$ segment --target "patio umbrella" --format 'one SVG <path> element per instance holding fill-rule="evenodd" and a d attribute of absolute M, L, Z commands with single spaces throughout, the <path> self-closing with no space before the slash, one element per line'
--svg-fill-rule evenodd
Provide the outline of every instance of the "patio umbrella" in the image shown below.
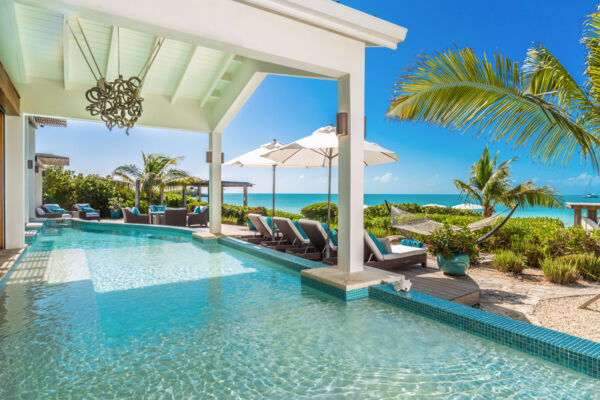
<path fill-rule="evenodd" d="M 434 203 L 430 203 L 430 204 L 423 205 L 422 207 L 447 207 L 447 206 L 439 204 Z"/>
<path fill-rule="evenodd" d="M 462 203 L 464 204 L 459 204 L 452 207 L 452 208 L 456 209 L 467 210 L 481 210 L 484 208 L 480 205 L 471 203 Z"/>
<path fill-rule="evenodd" d="M 331 125 L 319 129 L 315 131 L 310 135 L 278 149 L 273 150 L 263 155 L 264 157 L 278 162 L 280 166 L 299 166 L 309 168 L 328 168 L 329 177 L 328 182 L 328 202 L 327 225 L 327 235 L 330 236 L 330 214 L 331 192 L 331 168 L 338 165 L 339 143 L 335 127 Z M 394 152 L 385 149 L 374 143 L 364 141 L 364 165 L 369 166 L 399 161 L 398 157 Z M 330 254 L 329 243 L 326 248 L 327 258 Z"/>
<path fill-rule="evenodd" d="M 276 169 L 280 164 L 277 162 L 263 157 L 263 155 L 273 150 L 278 149 L 285 145 L 275 139 L 273 141 L 262 145 L 260 147 L 231 160 L 223 165 L 227 166 L 267 168 L 266 167 L 272 168 L 273 192 L 272 196 L 272 217 L 274 217 L 275 207 L 275 193 L 276 173 Z M 274 223 L 273 228 L 274 230 Z"/>

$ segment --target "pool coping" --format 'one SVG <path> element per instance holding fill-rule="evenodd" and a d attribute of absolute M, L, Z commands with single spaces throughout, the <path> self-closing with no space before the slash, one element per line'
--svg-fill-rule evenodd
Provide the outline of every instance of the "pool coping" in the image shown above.
<path fill-rule="evenodd" d="M 191 236 L 199 230 L 192 228 L 161 225 L 147 224 L 142 224 L 101 221 L 91 221 L 74 218 L 70 220 L 72 225 L 77 226 L 82 226 L 94 228 L 100 228 L 97 230 L 108 230 L 105 228 L 113 228 L 118 231 L 131 230 L 142 232 L 168 233 L 187 234 Z"/>

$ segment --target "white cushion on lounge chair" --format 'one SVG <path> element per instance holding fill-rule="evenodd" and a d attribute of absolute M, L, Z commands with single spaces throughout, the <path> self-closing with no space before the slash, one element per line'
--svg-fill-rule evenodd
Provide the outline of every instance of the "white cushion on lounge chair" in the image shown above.
<path fill-rule="evenodd" d="M 421 248 L 409 246 L 399 244 L 397 245 L 391 245 L 391 253 L 384 255 L 384 260 L 388 256 L 395 256 L 391 258 L 404 257 L 423 254 L 427 252 L 426 248 Z"/>
<path fill-rule="evenodd" d="M 97 212 L 86 212 L 86 216 L 89 217 L 98 217 L 101 215 Z"/>

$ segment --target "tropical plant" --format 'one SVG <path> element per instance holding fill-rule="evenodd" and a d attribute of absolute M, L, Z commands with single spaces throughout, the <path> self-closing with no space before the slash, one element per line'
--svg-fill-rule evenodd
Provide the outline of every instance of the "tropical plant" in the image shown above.
<path fill-rule="evenodd" d="M 182 160 L 183 157 L 167 157 L 169 156 L 153 153 L 147 155 L 142 151 L 143 167 L 141 168 L 134 164 L 126 164 L 118 167 L 112 172 L 113 177 L 117 177 L 126 182 L 133 185 L 138 178 L 142 184 L 142 188 L 146 192 L 147 200 L 149 205 L 153 204 L 154 193 L 155 189 L 159 190 L 161 200 L 166 186 L 175 186 L 188 183 L 191 176 L 187 172 L 174 167 Z"/>
<path fill-rule="evenodd" d="M 301 209 L 301 213 L 305 218 L 310 219 L 316 220 L 322 222 L 327 222 L 328 202 L 319 202 L 307 206 Z M 338 209 L 336 204 L 331 204 L 331 222 L 336 223 L 337 219 Z"/>
<path fill-rule="evenodd" d="M 495 140 L 504 140 L 516 147 L 527 147 L 532 158 L 546 163 L 567 163 L 576 151 L 598 171 L 599 162 L 596 154 L 600 139 L 600 12 L 595 12 L 587 19 L 582 41 L 586 50 L 586 67 L 583 72 L 586 78 L 580 85 L 549 50 L 541 44 L 535 44 L 528 52 L 523 66 L 519 68 L 518 64 L 499 53 L 494 54 L 494 61 L 490 62 L 485 55 L 480 59 L 471 48 L 451 49 L 445 52 L 422 56 L 395 85 L 394 94 L 388 112 L 390 118 L 402 121 L 420 121 L 464 132 L 471 130 L 476 135 L 484 134 Z"/>
<path fill-rule="evenodd" d="M 518 204 L 522 208 L 526 206 L 543 206 L 553 208 L 562 206 L 562 200 L 556 191 L 550 186 L 536 187 L 533 181 L 528 181 L 512 186 L 509 180 L 511 171 L 510 166 L 518 157 L 514 157 L 498 164 L 498 151 L 492 159 L 486 146 L 479 160 L 471 166 L 469 183 L 456 179 L 454 183 L 458 190 L 468 199 L 478 202 L 483 208 L 483 217 L 490 217 L 495 211 L 495 206 L 499 203 L 511 208 Z"/>
<path fill-rule="evenodd" d="M 578 270 L 575 262 L 571 260 L 566 260 L 547 258 L 541 262 L 541 268 L 546 278 L 551 282 L 561 284 L 571 284 L 577 282 L 579 275 Z"/>
<path fill-rule="evenodd" d="M 456 231 L 447 226 L 441 228 L 432 233 L 427 239 L 428 250 L 435 256 L 441 256 L 445 258 L 452 258 L 454 255 L 465 254 L 471 259 L 478 255 L 479 251 L 475 243 L 476 239 L 474 233 L 467 229 L 463 229 Z"/>
<path fill-rule="evenodd" d="M 593 254 L 585 253 L 583 254 L 572 254 L 564 256 L 559 258 L 560 261 L 567 262 L 574 264 L 579 272 L 583 279 L 590 281 L 600 281 L 600 258 L 599 258 Z"/>
<path fill-rule="evenodd" d="M 509 272 L 516 275 L 521 273 L 525 267 L 524 261 L 524 257 L 520 254 L 518 254 L 510 250 L 499 250 L 494 256 L 493 266 L 497 270 L 503 272 Z"/>

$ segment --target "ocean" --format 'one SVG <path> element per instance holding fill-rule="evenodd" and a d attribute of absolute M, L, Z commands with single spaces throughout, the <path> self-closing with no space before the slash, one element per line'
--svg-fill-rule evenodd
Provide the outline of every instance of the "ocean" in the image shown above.
<path fill-rule="evenodd" d="M 382 204 L 386 200 L 392 203 L 415 203 L 423 205 L 433 203 L 448 206 L 464 203 L 465 199 L 456 194 L 364 194 L 364 205 L 373 205 Z M 276 195 L 276 209 L 299 214 L 302 207 L 318 202 L 327 201 L 327 194 L 299 194 L 284 193 Z M 533 207 L 522 210 L 516 210 L 515 217 L 532 217 L 543 216 L 557 218 L 563 221 L 567 227 L 573 224 L 573 210 L 565 209 L 552 209 L 541 207 Z M 272 193 L 248 193 L 248 206 L 263 206 L 270 209 L 272 205 Z M 241 193 L 224 193 L 224 203 L 243 205 L 243 198 Z M 600 199 L 590 199 L 584 198 L 580 195 L 563 195 L 565 202 L 582 202 L 599 203 Z M 337 194 L 332 194 L 332 202 L 337 202 Z M 496 212 L 504 210 L 503 206 L 497 206 Z"/>

